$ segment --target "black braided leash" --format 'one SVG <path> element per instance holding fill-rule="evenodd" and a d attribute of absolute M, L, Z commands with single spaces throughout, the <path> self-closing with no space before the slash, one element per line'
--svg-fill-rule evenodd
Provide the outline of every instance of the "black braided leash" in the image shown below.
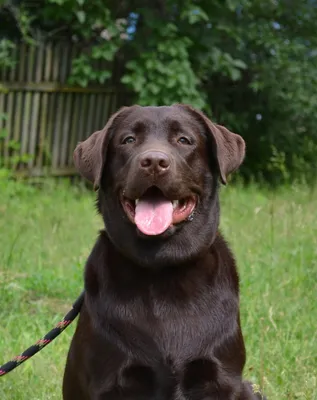
<path fill-rule="evenodd" d="M 74 303 L 72 308 L 58 324 L 41 339 L 39 340 L 33 345 L 27 349 L 21 354 L 17 356 L 10 361 L 1 366 L 0 367 L 0 377 L 5 375 L 20 365 L 25 361 L 29 359 L 51 342 L 58 336 L 62 333 L 65 328 L 70 325 L 80 312 L 83 303 L 84 297 L 84 290 Z"/>

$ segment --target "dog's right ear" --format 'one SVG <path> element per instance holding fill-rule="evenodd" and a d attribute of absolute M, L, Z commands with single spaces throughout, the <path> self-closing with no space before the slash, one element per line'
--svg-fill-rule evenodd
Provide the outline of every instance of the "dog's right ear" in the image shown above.
<path fill-rule="evenodd" d="M 88 137 L 85 141 L 78 143 L 74 151 L 73 156 L 74 164 L 76 168 L 82 176 L 94 184 L 94 189 L 97 190 L 99 186 L 102 172 L 105 162 L 107 149 L 109 142 L 111 129 L 113 128 L 114 124 L 126 111 L 130 109 L 130 107 L 122 107 L 119 111 L 112 115 L 103 129 L 95 132 Z"/>
<path fill-rule="evenodd" d="M 192 106 L 184 104 L 176 104 L 175 106 L 186 110 L 205 125 L 207 134 L 213 143 L 213 156 L 217 163 L 218 168 L 222 184 L 227 184 L 227 176 L 238 168 L 241 164 L 245 156 L 245 142 L 241 136 L 230 131 L 223 126 L 214 123 L 205 115 L 200 111 L 193 108 Z"/>

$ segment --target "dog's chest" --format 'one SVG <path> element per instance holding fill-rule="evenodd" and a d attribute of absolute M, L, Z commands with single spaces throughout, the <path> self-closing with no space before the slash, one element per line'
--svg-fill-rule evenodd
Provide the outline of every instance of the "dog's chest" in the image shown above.
<path fill-rule="evenodd" d="M 146 335 L 150 337 L 154 340 L 163 356 L 174 360 L 176 364 L 180 363 L 193 357 L 202 356 L 206 353 L 208 347 L 215 328 L 214 320 L 215 316 L 214 305 L 205 301 L 193 299 L 182 304 L 160 299 L 156 297 L 147 296 L 147 299 L 140 298 L 121 307 L 121 317 L 128 322 L 132 324 Z M 221 323 L 218 318 L 218 328 Z"/>

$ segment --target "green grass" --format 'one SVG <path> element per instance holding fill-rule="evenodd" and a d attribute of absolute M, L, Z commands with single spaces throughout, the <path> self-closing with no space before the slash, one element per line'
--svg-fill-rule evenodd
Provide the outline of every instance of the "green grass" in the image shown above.
<path fill-rule="evenodd" d="M 241 314 L 248 358 L 244 376 L 263 386 L 270 400 L 317 399 L 317 215 L 316 210 L 317 192 L 310 188 L 297 186 L 280 189 L 274 193 L 254 186 L 246 188 L 228 186 L 222 190 L 222 228 L 237 257 L 241 281 Z M 94 209 L 94 195 L 78 188 L 72 188 L 63 182 L 57 186 L 47 184 L 40 188 L 0 182 L 0 364 L 18 354 L 48 331 L 63 316 L 82 289 L 82 277 L 84 264 L 102 224 Z M 71 337 L 74 331 L 75 323 L 40 353 L 0 380 L 0 400 L 18 400 L 23 399 L 38 400 L 61 399 L 61 388 L 64 363 Z"/>

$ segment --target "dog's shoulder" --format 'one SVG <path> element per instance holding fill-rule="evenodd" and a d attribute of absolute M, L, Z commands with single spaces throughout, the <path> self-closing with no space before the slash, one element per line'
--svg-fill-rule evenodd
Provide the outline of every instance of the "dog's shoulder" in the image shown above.
<path fill-rule="evenodd" d="M 238 273 L 236 260 L 230 245 L 223 235 L 219 230 L 214 241 L 210 247 L 209 252 L 213 257 L 213 261 L 217 268 L 217 279 L 221 281 L 225 281 L 230 283 L 237 293 L 239 290 L 239 277 Z"/>

